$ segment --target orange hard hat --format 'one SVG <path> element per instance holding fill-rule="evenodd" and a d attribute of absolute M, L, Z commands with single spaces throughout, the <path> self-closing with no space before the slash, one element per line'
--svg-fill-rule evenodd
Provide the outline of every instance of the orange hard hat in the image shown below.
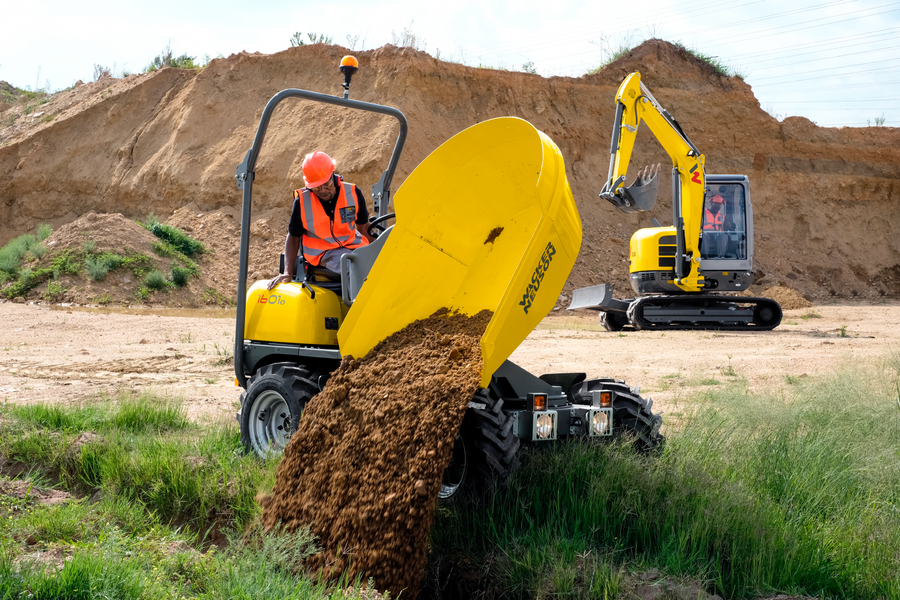
<path fill-rule="evenodd" d="M 319 151 L 315 151 L 305 156 L 302 165 L 302 169 L 304 181 L 307 188 L 312 188 L 317 187 L 327 182 L 333 174 L 336 166 L 336 162 L 324 152 Z"/>
<path fill-rule="evenodd" d="M 711 199 L 713 203 L 722 204 L 724 204 L 724 200 L 722 196 L 718 195 L 714 195 Z"/>

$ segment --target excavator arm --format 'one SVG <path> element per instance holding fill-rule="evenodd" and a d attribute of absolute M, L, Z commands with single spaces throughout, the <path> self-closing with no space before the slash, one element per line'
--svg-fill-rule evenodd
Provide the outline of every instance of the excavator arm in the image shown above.
<path fill-rule="evenodd" d="M 658 102 L 640 80 L 640 72 L 634 72 L 627 77 L 619 87 L 616 98 L 616 114 L 610 150 L 611 158 L 608 177 L 600 195 L 625 213 L 648 211 L 655 206 L 658 189 L 658 179 L 645 173 L 630 186 L 624 186 L 625 179 L 640 124 L 644 121 L 672 160 L 673 208 L 673 223 L 676 239 L 675 284 L 686 291 L 700 291 L 704 286 L 699 268 L 700 253 L 699 248 L 705 187 L 705 157 L 700 153 L 675 120 Z"/>

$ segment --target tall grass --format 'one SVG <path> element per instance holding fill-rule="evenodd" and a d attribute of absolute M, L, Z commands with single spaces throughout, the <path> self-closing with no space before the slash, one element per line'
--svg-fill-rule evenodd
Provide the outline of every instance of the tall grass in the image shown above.
<path fill-rule="evenodd" d="M 112 496 L 145 507 L 167 521 L 183 523 L 202 528 L 214 524 L 245 524 L 255 513 L 256 482 L 267 478 L 264 472 L 268 467 L 241 455 L 237 432 L 217 426 L 201 430 L 188 422 L 179 403 L 145 394 L 140 396 L 122 396 L 115 402 L 107 400 L 77 406 L 33 405 L 12 407 L 11 414 L 17 417 L 16 429 L 4 432 L 0 452 L 14 459 L 53 473 L 69 488 L 78 491 L 102 490 Z M 97 434 L 88 438 L 74 452 L 72 445 L 82 431 Z"/>
<path fill-rule="evenodd" d="M 453 557 L 470 555 L 473 564 L 491 566 L 483 578 L 521 598 L 562 593 L 554 585 L 567 561 L 557 561 L 555 548 L 570 548 L 567 554 L 611 556 L 624 563 L 650 564 L 669 574 L 687 576 L 709 582 L 710 590 L 726 597 L 744 597 L 775 591 L 858 598 L 900 598 L 900 414 L 896 386 L 900 384 L 900 360 L 892 359 L 877 374 L 850 368 L 828 379 L 762 394 L 749 394 L 743 386 L 717 388 L 693 399 L 694 411 L 669 428 L 667 449 L 661 458 L 638 456 L 621 446 L 572 443 L 559 450 L 528 453 L 518 476 L 484 508 L 441 510 L 431 536 L 434 549 L 428 578 L 433 589 L 447 584 L 447 574 L 461 565 Z"/>
<path fill-rule="evenodd" d="M 301 570 L 302 559 L 316 551 L 315 539 L 307 528 L 285 536 L 264 533 L 253 520 L 260 510 L 253 497 L 260 488 L 272 489 L 276 461 L 264 463 L 242 453 L 237 428 L 233 423 L 202 427 L 188 422 L 178 401 L 146 394 L 99 400 L 72 406 L 46 405 L 18 406 L 0 405 L 0 454 L 30 466 L 29 479 L 36 489 L 55 481 L 77 493 L 100 495 L 48 507 L 0 496 L 0 598 L 92 599 L 201 598 L 374 599 L 380 596 L 361 590 L 361 581 L 326 581 Z M 57 552 L 58 565 L 45 556 Z M 208 543 L 214 537 L 225 551 Z M 78 438 L 84 444 L 76 450 L 72 442 Z"/>

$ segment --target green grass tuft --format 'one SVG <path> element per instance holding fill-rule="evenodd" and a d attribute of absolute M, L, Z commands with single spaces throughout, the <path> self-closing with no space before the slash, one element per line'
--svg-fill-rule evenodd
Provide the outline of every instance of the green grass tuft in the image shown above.
<path fill-rule="evenodd" d="M 146 276 L 144 282 L 147 288 L 151 290 L 160 290 L 168 286 L 165 278 L 161 272 L 157 270 L 151 270 Z"/>
<path fill-rule="evenodd" d="M 152 222 L 148 217 L 148 222 L 141 224 L 158 238 L 171 245 L 174 249 L 188 257 L 193 257 L 198 256 L 206 251 L 204 245 L 200 242 L 192 238 L 178 228 L 157 222 Z M 158 247 L 163 251 L 168 251 L 165 246 Z M 158 251 L 156 246 L 153 248 Z"/>
<path fill-rule="evenodd" d="M 174 264 L 171 269 L 171 274 L 172 282 L 178 287 L 184 287 L 188 282 L 192 274 L 189 269 Z"/>
<path fill-rule="evenodd" d="M 85 268 L 90 278 L 94 281 L 100 281 L 104 280 L 109 270 L 110 270 L 105 261 L 97 258 L 90 257 L 85 260 Z"/>
<path fill-rule="evenodd" d="M 695 49 L 689 48 L 680 42 L 673 42 L 674 45 L 691 56 L 712 67 L 717 75 L 721 77 L 741 76 L 715 56 L 705 54 Z"/>

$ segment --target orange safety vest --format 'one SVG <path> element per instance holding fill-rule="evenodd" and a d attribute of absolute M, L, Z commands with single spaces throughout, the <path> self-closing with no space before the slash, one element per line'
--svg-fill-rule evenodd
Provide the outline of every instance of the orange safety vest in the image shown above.
<path fill-rule="evenodd" d="M 357 210 L 355 185 L 341 181 L 338 187 L 339 194 L 334 209 L 335 220 L 330 219 L 318 198 L 313 202 L 314 195 L 309 189 L 304 188 L 294 191 L 294 197 L 300 202 L 302 223 L 305 230 L 301 240 L 304 258 L 314 266 L 319 265 L 323 254 L 328 250 L 338 248 L 356 249 L 369 243 L 356 228 Z"/>
<path fill-rule="evenodd" d="M 705 215 L 704 223 L 702 229 L 706 231 L 723 231 L 724 227 L 724 211 L 720 210 L 715 216 L 709 209 L 704 209 Z"/>

